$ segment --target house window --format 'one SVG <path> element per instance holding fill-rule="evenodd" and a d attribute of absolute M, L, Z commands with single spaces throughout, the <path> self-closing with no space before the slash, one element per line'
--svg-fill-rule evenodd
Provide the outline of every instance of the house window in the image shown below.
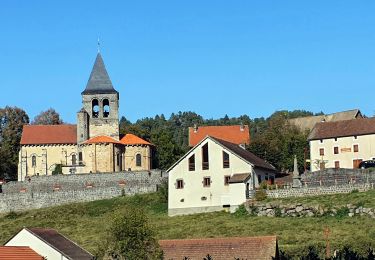
<path fill-rule="evenodd" d="M 334 138 L 335 141 L 337 141 L 337 138 Z"/>
<path fill-rule="evenodd" d="M 338 147 L 334 147 L 334 154 L 339 154 L 339 148 Z"/>
<path fill-rule="evenodd" d="M 354 144 L 356 145 L 353 145 L 353 151 L 355 152 L 359 152 L 359 148 L 358 144 Z"/>
<path fill-rule="evenodd" d="M 78 155 L 79 165 L 82 165 L 83 163 L 83 159 L 82 152 L 79 152 Z"/>
<path fill-rule="evenodd" d="M 223 152 L 223 168 L 229 168 L 230 166 L 229 158 L 229 154 L 224 151 Z"/>
<path fill-rule="evenodd" d="M 336 169 L 340 168 L 340 162 L 339 161 L 335 161 L 335 167 Z"/>
<path fill-rule="evenodd" d="M 209 168 L 209 160 L 208 147 L 208 143 L 206 143 L 202 148 L 202 170 L 208 170 Z"/>
<path fill-rule="evenodd" d="M 230 176 L 228 175 L 229 176 L 224 176 L 224 185 L 227 186 L 229 185 Z"/>
<path fill-rule="evenodd" d="M 324 148 L 320 148 L 319 151 L 320 156 L 324 156 Z"/>
<path fill-rule="evenodd" d="M 32 167 L 36 167 L 36 157 L 34 154 L 32 157 Z"/>
<path fill-rule="evenodd" d="M 141 167 L 142 163 L 141 161 L 142 157 L 141 159 L 141 154 L 136 154 L 136 165 L 137 167 Z"/>
<path fill-rule="evenodd" d="M 258 180 L 258 184 L 260 185 L 262 181 L 261 175 L 258 174 L 257 176 Z"/>
<path fill-rule="evenodd" d="M 195 171 L 195 156 L 194 154 L 190 157 L 189 158 L 188 162 L 189 164 L 189 171 Z"/>
<path fill-rule="evenodd" d="M 320 139 L 320 143 L 323 143 L 323 139 Z"/>
<path fill-rule="evenodd" d="M 211 182 L 211 178 L 209 177 L 204 177 L 203 180 L 203 187 L 210 187 Z"/>
<path fill-rule="evenodd" d="M 72 165 L 76 165 L 76 156 L 74 153 L 71 157 L 72 163 Z"/>
<path fill-rule="evenodd" d="M 176 182 L 176 188 L 179 189 L 183 189 L 184 187 L 184 183 L 182 179 L 178 179 Z"/>
<path fill-rule="evenodd" d="M 274 185 L 275 181 L 275 177 L 272 175 L 270 176 L 269 177 L 269 183 L 272 185 Z"/>

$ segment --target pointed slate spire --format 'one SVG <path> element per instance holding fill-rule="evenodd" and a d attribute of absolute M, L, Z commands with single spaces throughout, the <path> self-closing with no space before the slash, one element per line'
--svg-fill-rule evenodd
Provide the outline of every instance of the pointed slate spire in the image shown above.
<path fill-rule="evenodd" d="M 113 87 L 113 86 L 106 69 L 101 55 L 99 51 L 98 53 L 92 70 L 86 87 L 82 94 L 118 94 L 118 93 Z"/>

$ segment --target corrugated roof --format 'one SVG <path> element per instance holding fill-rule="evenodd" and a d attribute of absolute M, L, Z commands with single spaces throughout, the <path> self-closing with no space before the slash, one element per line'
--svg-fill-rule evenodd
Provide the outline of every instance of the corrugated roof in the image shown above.
<path fill-rule="evenodd" d="M 113 87 L 112 83 L 105 67 L 104 62 L 100 53 L 98 53 L 92 70 L 86 87 L 82 94 L 108 94 L 112 93 L 114 94 L 118 94 L 118 93 Z"/>
<path fill-rule="evenodd" d="M 83 143 L 86 144 L 91 144 L 106 143 L 110 143 L 121 144 L 120 142 L 111 137 L 107 136 L 98 136 L 91 138 Z"/>
<path fill-rule="evenodd" d="M 213 137 L 210 137 L 214 140 L 215 140 L 222 145 L 240 157 L 254 165 L 256 167 L 267 169 L 269 170 L 276 171 L 275 167 L 274 167 L 270 164 L 264 160 L 255 155 L 249 151 L 240 147 L 239 145 L 229 142 Z"/>
<path fill-rule="evenodd" d="M 308 138 L 310 140 L 325 139 L 330 138 L 350 136 L 371 134 L 375 134 L 375 118 L 357 118 L 359 119 L 348 120 L 333 122 L 324 122 L 316 124 L 316 125 L 311 132 Z"/>
<path fill-rule="evenodd" d="M 21 145 L 44 144 L 77 144 L 77 129 L 75 125 L 62 124 L 64 125 L 24 125 L 22 134 L 21 141 L 20 140 Z"/>
<path fill-rule="evenodd" d="M 43 228 L 27 228 L 25 229 L 47 243 L 48 244 L 53 247 L 69 259 L 86 260 L 90 259 L 94 259 L 93 255 L 72 241 L 53 229 Z"/>
<path fill-rule="evenodd" d="M 27 246 L 0 246 L 0 260 L 43 260 L 44 258 L 29 247 Z"/>
<path fill-rule="evenodd" d="M 122 138 L 121 138 L 120 142 L 125 145 L 151 145 L 151 143 L 133 134 L 127 134 Z"/>
<path fill-rule="evenodd" d="M 288 120 L 291 125 L 294 125 L 303 131 L 308 130 L 312 130 L 316 124 L 321 122 L 323 121 L 328 122 L 332 122 L 345 120 L 349 120 L 357 118 L 362 118 L 362 115 L 359 109 L 355 109 L 351 110 L 345 111 L 325 115 L 311 116 L 295 118 L 291 119 Z"/>
<path fill-rule="evenodd" d="M 239 125 L 233 125 L 229 126 L 201 126 L 197 127 L 196 132 L 194 127 L 189 127 L 189 146 L 194 146 L 202 140 L 208 135 L 237 144 L 250 144 L 250 138 L 249 127 L 246 125 L 243 126 Z"/>
<path fill-rule="evenodd" d="M 217 238 L 188 239 L 174 240 L 160 240 L 159 243 L 164 253 L 164 259 L 173 260 L 180 260 L 186 258 L 193 260 L 200 260 L 204 258 L 209 254 L 214 260 L 243 259 L 252 260 L 270 260 L 278 257 L 278 245 L 276 236 L 264 236 L 262 237 L 239 237 Z"/>

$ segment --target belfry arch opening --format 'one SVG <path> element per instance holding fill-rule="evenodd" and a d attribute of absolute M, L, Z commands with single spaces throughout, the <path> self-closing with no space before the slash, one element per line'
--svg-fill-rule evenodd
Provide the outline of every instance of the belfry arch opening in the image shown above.
<path fill-rule="evenodd" d="M 108 99 L 104 99 L 103 102 L 103 117 L 105 117 L 105 118 L 109 116 L 110 110 L 109 101 Z"/>
<path fill-rule="evenodd" d="M 99 116 L 99 103 L 97 99 L 93 99 L 92 102 L 92 117 L 94 118 L 98 118 Z"/>

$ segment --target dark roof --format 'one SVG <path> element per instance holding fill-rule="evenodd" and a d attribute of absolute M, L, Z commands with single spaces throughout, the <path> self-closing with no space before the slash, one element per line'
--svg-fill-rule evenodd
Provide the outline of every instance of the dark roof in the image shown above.
<path fill-rule="evenodd" d="M 114 89 L 111 81 L 104 64 L 102 57 L 100 53 L 98 53 L 92 70 L 85 90 L 81 93 L 84 94 L 118 94 L 118 92 Z"/>
<path fill-rule="evenodd" d="M 255 167 L 262 168 L 269 170 L 276 171 L 275 167 L 272 166 L 272 165 L 250 152 L 245 149 L 241 148 L 239 145 L 232 143 L 213 137 L 210 136 L 211 138 L 219 143 L 223 146 L 230 150 L 234 153 L 236 154 L 240 157 L 254 165 Z"/>
<path fill-rule="evenodd" d="M 24 125 L 21 139 L 20 144 L 23 145 L 48 144 L 77 144 L 77 129 L 76 125 L 71 125 L 65 124 L 63 125 Z"/>
<path fill-rule="evenodd" d="M 27 246 L 0 246 L 0 259 L 9 260 L 21 260 L 19 259 L 26 260 L 43 260 L 44 258 L 29 247 Z"/>
<path fill-rule="evenodd" d="M 213 238 L 170 240 L 160 240 L 159 242 L 164 254 L 164 259 L 173 260 L 180 260 L 187 256 L 190 259 L 203 259 L 209 254 L 215 260 L 241 259 L 254 260 L 269 260 L 278 258 L 278 248 L 276 236 L 265 236 L 261 237 L 239 237 L 217 238 Z"/>
<path fill-rule="evenodd" d="M 312 140 L 332 138 L 338 137 L 353 136 L 358 135 L 375 134 L 375 117 L 373 118 L 360 118 L 351 120 L 347 120 L 334 122 L 324 122 L 316 124 L 309 136 L 307 140 Z"/>
<path fill-rule="evenodd" d="M 189 146 L 194 146 L 204 139 L 207 135 L 215 137 L 232 143 L 239 144 L 245 144 L 250 145 L 250 134 L 248 125 L 231 125 L 229 126 L 209 126 L 189 127 Z"/>
<path fill-rule="evenodd" d="M 46 228 L 25 228 L 30 232 L 57 250 L 62 254 L 69 259 L 80 259 L 78 260 L 92 259 L 95 257 L 87 251 L 55 230 Z"/>
<path fill-rule="evenodd" d="M 251 175 L 250 173 L 243 173 L 239 174 L 233 174 L 230 178 L 229 183 L 241 183 L 246 181 Z"/>

